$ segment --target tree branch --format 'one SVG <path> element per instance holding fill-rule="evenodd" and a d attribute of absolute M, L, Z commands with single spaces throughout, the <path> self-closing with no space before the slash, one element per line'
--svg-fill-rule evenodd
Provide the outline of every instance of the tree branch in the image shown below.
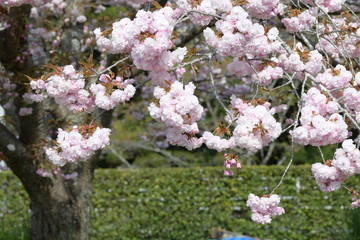
<path fill-rule="evenodd" d="M 7 127 L 0 123 L 0 150 L 5 157 L 4 161 L 17 176 L 21 179 L 26 178 L 33 169 L 34 174 L 36 171 L 31 163 L 32 161 L 30 155 L 25 146 L 18 138 L 7 129 Z M 14 145 L 15 150 L 11 151 L 11 147 L 9 150 L 9 145 Z"/>
<path fill-rule="evenodd" d="M 32 106 L 33 110 L 32 114 L 27 116 L 20 117 L 20 140 L 27 144 L 33 144 L 40 143 L 44 138 L 45 140 L 47 128 L 45 122 L 45 116 L 44 109 L 42 103 L 34 103 Z"/>

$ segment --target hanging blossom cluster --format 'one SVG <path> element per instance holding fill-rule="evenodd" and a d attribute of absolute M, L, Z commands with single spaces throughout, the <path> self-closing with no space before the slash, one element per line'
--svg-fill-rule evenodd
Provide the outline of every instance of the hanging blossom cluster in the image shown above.
<path fill-rule="evenodd" d="M 299 41 L 291 52 L 291 54 L 287 53 L 283 53 L 279 55 L 278 60 L 278 64 L 285 72 L 290 73 L 296 73 L 296 77 L 300 79 L 304 79 L 304 72 L 314 75 L 318 74 L 321 70 L 323 65 L 322 61 L 323 57 L 317 50 L 311 50 L 306 49 Z"/>
<path fill-rule="evenodd" d="M 216 49 L 217 53 L 222 56 L 226 56 L 241 57 L 245 56 L 249 58 L 260 57 L 265 57 L 273 52 L 280 51 L 281 44 L 277 39 L 279 33 L 277 28 L 266 29 L 266 28 L 258 23 L 254 23 L 250 20 L 247 12 L 240 6 L 232 7 L 230 14 L 224 16 L 224 20 L 217 21 L 215 25 L 217 32 L 215 32 L 210 28 L 206 28 L 204 31 L 204 36 L 208 44 Z"/>
<path fill-rule="evenodd" d="M 360 72 L 358 72 L 355 76 L 355 81 L 353 81 L 352 86 L 349 87 L 345 89 L 343 94 L 344 100 L 343 98 L 344 104 L 345 106 L 350 113 L 356 116 L 356 119 L 357 123 L 360 123 L 360 88 L 359 90 L 360 84 Z"/>
<path fill-rule="evenodd" d="M 203 112 L 203 108 L 199 103 L 198 98 L 194 95 L 195 87 L 193 83 L 190 83 L 184 86 L 179 82 L 175 82 L 167 88 L 155 87 L 154 91 L 155 101 L 149 105 L 148 109 L 152 118 L 158 121 L 163 122 L 170 128 L 166 135 L 167 139 L 171 144 L 185 147 L 190 150 L 200 147 L 202 143 L 202 138 L 198 139 L 195 134 L 199 133 L 197 122 L 202 116 Z"/>
<path fill-rule="evenodd" d="M 36 102 L 40 102 L 45 98 L 44 91 L 51 97 L 53 97 L 58 104 L 63 105 L 73 112 L 92 112 L 96 106 L 103 109 L 108 110 L 115 108 L 119 104 L 128 101 L 133 97 L 136 91 L 135 87 L 133 86 L 134 80 L 130 79 L 125 80 L 118 76 L 103 74 L 99 77 L 99 84 L 93 83 L 88 90 L 84 88 L 86 84 L 84 75 L 80 73 L 77 73 L 72 65 L 68 65 L 61 68 L 45 80 L 41 79 L 31 81 L 30 84 L 32 91 L 31 93 L 24 93 L 23 98 L 29 103 Z"/>
<path fill-rule="evenodd" d="M 213 134 L 213 133 L 206 131 L 205 131 L 202 136 L 204 142 L 206 146 L 210 149 L 216 150 L 219 152 L 224 151 L 224 150 L 233 148 L 236 146 L 235 143 L 235 139 L 233 138 L 228 139 L 224 138 L 222 138 L 219 136 Z"/>
<path fill-rule="evenodd" d="M 248 150 L 254 152 L 259 150 L 273 141 L 281 134 L 281 125 L 273 116 L 275 113 L 275 108 L 270 108 L 270 103 L 266 102 L 259 104 L 255 102 L 246 102 L 239 98 L 232 96 L 231 99 L 231 104 L 230 108 L 233 116 L 226 116 L 226 121 L 234 123 L 235 127 L 233 131 L 233 135 L 228 139 L 222 138 L 206 131 L 203 135 L 203 140 L 207 147 L 218 151 L 222 151 L 228 148 L 240 147 Z"/>
<path fill-rule="evenodd" d="M 319 163 L 313 164 L 311 169 L 317 183 L 321 190 L 325 192 L 335 191 L 341 188 L 341 184 L 347 179 L 352 176 L 360 173 L 360 151 L 356 147 L 356 146 L 351 139 L 346 139 L 342 144 L 342 148 L 336 149 L 333 160 L 328 160 L 325 164 Z"/>
<path fill-rule="evenodd" d="M 180 16 L 187 13 L 191 13 L 189 17 L 192 23 L 205 26 L 209 24 L 213 18 L 214 15 L 223 13 L 231 10 L 233 6 L 231 0 L 204 0 L 200 1 L 186 0 L 177 0 L 175 4 L 179 7 L 175 9 L 175 15 Z M 198 13 L 195 11 L 201 12 L 206 14 Z"/>
<path fill-rule="evenodd" d="M 284 214 L 285 212 L 284 208 L 278 206 L 280 202 L 281 198 L 277 195 L 276 194 L 270 195 L 266 195 L 262 197 L 261 198 L 253 194 L 249 194 L 247 202 L 247 206 L 250 207 L 252 212 L 251 219 L 255 222 L 262 224 L 267 224 L 271 223 L 271 217 L 278 216 Z"/>
<path fill-rule="evenodd" d="M 318 16 L 318 9 L 314 7 L 312 8 L 307 9 L 304 11 L 299 10 L 301 9 L 293 9 L 289 10 L 290 12 L 290 17 L 283 18 L 281 21 L 285 26 L 287 31 L 291 33 L 294 33 L 309 30 L 313 27 L 316 21 L 316 16 Z"/>
<path fill-rule="evenodd" d="M 278 0 L 268 1 L 270 0 L 258 0 L 254 1 L 246 1 L 246 3 L 244 7 L 247 11 L 251 17 L 253 17 L 261 19 L 269 19 L 278 15 L 278 14 L 282 15 L 285 6 Z"/>
<path fill-rule="evenodd" d="M 88 160 L 95 152 L 95 151 L 103 149 L 105 146 L 110 144 L 110 135 L 111 129 L 105 128 L 100 128 L 93 125 L 86 125 L 84 126 L 74 126 L 70 132 L 67 132 L 60 128 L 58 130 L 58 134 L 56 142 L 57 146 L 47 149 L 46 153 L 49 159 L 52 163 L 56 165 L 63 166 L 68 163 Z"/>
<path fill-rule="evenodd" d="M 176 10 L 179 15 L 190 12 L 189 18 L 194 24 L 205 25 L 209 24 L 212 19 L 214 15 L 219 14 L 228 13 L 233 8 L 233 4 L 231 0 L 203 0 L 199 1 L 187 0 L 177 0 L 176 3 L 178 7 Z M 243 6 L 247 11 L 251 17 L 262 19 L 268 19 L 277 15 L 283 13 L 284 5 L 278 0 L 271 1 L 267 0 L 260 0 L 258 1 L 246 1 Z M 202 12 L 206 14 L 201 14 L 194 11 Z"/>
<path fill-rule="evenodd" d="M 340 10 L 342 6 L 345 2 L 347 0 L 302 0 L 303 3 L 308 4 L 312 6 L 315 6 L 316 4 L 323 8 L 326 12 L 334 12 Z"/>
<path fill-rule="evenodd" d="M 173 44 L 171 39 L 173 30 L 175 24 L 175 20 L 172 16 L 174 11 L 171 7 L 166 7 L 153 12 L 141 10 L 138 11 L 134 20 L 125 17 L 118 22 L 113 23 L 111 33 L 101 32 L 99 28 L 95 30 L 97 41 L 97 46 L 102 49 L 114 53 L 130 53 L 134 64 L 139 69 L 150 71 L 151 79 L 159 85 L 165 86 L 167 82 L 173 83 L 176 79 L 174 74 L 169 72 L 175 65 L 179 63 L 184 59 L 186 52 L 186 48 L 178 48 L 173 51 L 169 50 Z"/>
<path fill-rule="evenodd" d="M 278 59 L 274 58 L 268 61 L 262 61 L 258 60 L 250 61 L 243 60 L 239 61 L 239 59 L 235 58 L 232 63 L 228 64 L 227 68 L 229 73 L 236 75 L 238 77 L 242 78 L 246 77 L 251 76 L 251 81 L 261 86 L 265 86 L 271 84 L 275 80 L 281 78 L 283 75 L 283 69 L 277 66 Z"/>
<path fill-rule="evenodd" d="M 238 156 L 234 154 L 226 154 L 225 152 L 224 157 L 225 158 L 224 165 L 225 169 L 224 172 L 224 176 L 233 176 L 234 174 L 233 170 L 231 169 L 235 169 L 238 170 L 242 168 L 242 166 L 240 160 Z"/>
<path fill-rule="evenodd" d="M 85 88 L 85 76 L 80 73 L 77 73 L 72 65 L 68 65 L 58 69 L 58 71 L 46 79 L 32 80 L 30 83 L 31 88 L 35 91 L 31 93 L 24 94 L 23 98 L 29 102 L 39 102 L 43 100 L 44 96 L 41 90 L 45 90 L 50 97 L 53 97 L 58 104 L 63 105 L 73 112 L 90 112 L 94 110 L 94 98 L 90 94 Z"/>
<path fill-rule="evenodd" d="M 339 109 L 339 104 L 336 102 L 331 100 L 314 87 L 309 89 L 307 93 L 303 95 L 302 99 L 303 103 L 303 106 L 301 110 L 300 126 L 290 132 L 294 138 L 294 142 L 304 145 L 322 146 L 342 142 L 348 137 L 347 125 L 340 114 L 336 113 Z"/>
<path fill-rule="evenodd" d="M 92 84 L 90 88 L 91 93 L 95 96 L 95 102 L 96 106 L 103 109 L 108 110 L 115 108 L 118 104 L 123 103 L 130 100 L 134 96 L 136 89 L 132 84 L 134 83 L 134 79 L 130 79 L 123 81 L 122 77 L 118 77 L 114 78 L 107 74 L 102 74 L 99 79 L 100 83 L 98 84 Z M 114 87 L 116 88 L 114 91 Z"/>
<path fill-rule="evenodd" d="M 355 19 L 353 20 L 346 18 L 333 18 L 332 21 L 333 25 L 329 23 L 325 25 L 323 24 L 319 24 L 319 33 L 321 36 L 319 42 L 316 46 L 317 48 L 322 50 L 334 58 L 358 58 L 360 55 L 359 41 L 360 35 L 360 22 Z"/>
<path fill-rule="evenodd" d="M 267 102 L 261 104 L 255 103 L 247 103 L 239 98 L 232 97 L 231 102 L 231 108 L 234 112 L 234 116 L 238 118 L 235 123 L 235 128 L 233 132 L 233 137 L 236 145 L 242 148 L 244 148 L 250 151 L 257 151 L 266 146 L 271 142 L 278 138 L 282 130 L 281 125 L 273 116 L 275 112 L 275 108 L 270 108 L 271 103 Z"/>
<path fill-rule="evenodd" d="M 330 90 L 334 89 L 345 88 L 350 86 L 350 82 L 352 81 L 353 76 L 351 72 L 346 70 L 345 66 L 338 64 L 335 68 L 331 69 L 326 69 L 323 73 L 319 73 L 316 77 L 316 83 L 320 83 L 328 89 Z"/>
<path fill-rule="evenodd" d="M 352 194 L 352 198 L 353 202 L 351 203 L 351 207 L 354 208 L 359 208 L 360 206 L 360 204 L 359 193 L 354 190 L 355 189 L 350 188 L 348 189 Z"/>

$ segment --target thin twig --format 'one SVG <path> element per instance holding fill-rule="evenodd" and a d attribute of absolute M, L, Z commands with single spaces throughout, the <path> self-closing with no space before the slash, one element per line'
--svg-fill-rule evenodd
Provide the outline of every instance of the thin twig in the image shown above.
<path fill-rule="evenodd" d="M 213 90 L 213 92 L 217 101 L 219 102 L 222 107 L 229 116 L 231 120 L 231 121 L 230 125 L 234 120 L 232 114 L 230 112 L 222 101 L 220 97 L 217 92 L 213 76 L 213 67 L 210 60 L 212 59 L 212 55 L 210 53 L 209 55 L 209 70 L 210 68 L 209 74 L 211 83 Z"/>
<path fill-rule="evenodd" d="M 318 149 L 321 155 L 323 161 L 325 164 L 325 159 L 322 151 L 320 146 L 318 146 Z"/>
<path fill-rule="evenodd" d="M 133 168 L 133 166 L 121 155 L 112 147 L 108 147 L 109 150 L 120 160 L 129 168 Z"/>

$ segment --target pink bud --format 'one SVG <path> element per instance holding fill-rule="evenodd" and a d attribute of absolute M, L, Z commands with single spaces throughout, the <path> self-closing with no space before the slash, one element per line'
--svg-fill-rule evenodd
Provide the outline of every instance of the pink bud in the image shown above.
<path fill-rule="evenodd" d="M 227 165 L 226 163 L 226 167 L 225 165 L 226 169 L 231 169 L 231 165 L 228 163 Z"/>
<path fill-rule="evenodd" d="M 231 159 L 230 162 L 231 165 L 236 165 L 237 161 L 235 159 Z"/>
<path fill-rule="evenodd" d="M 234 175 L 232 171 L 230 170 L 225 170 L 224 172 L 224 176 L 233 176 Z"/>
<path fill-rule="evenodd" d="M 240 162 L 239 162 L 237 163 L 236 164 L 236 169 L 241 169 L 241 167 L 242 167 Z"/>

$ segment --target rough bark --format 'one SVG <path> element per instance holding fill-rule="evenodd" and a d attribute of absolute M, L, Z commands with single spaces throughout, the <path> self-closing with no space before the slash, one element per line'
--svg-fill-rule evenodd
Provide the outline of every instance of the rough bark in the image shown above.
<path fill-rule="evenodd" d="M 59 240 L 70 240 L 68 239 L 84 240 L 88 239 L 91 227 L 91 186 L 93 175 L 93 168 L 91 163 L 85 163 L 79 166 L 79 177 L 75 180 L 65 180 L 57 175 L 53 178 L 49 179 L 44 179 L 39 186 L 35 187 L 28 186 L 27 190 L 30 196 L 31 220 L 31 225 L 32 237 L 37 240 L 46 240 L 50 239 Z"/>
<path fill-rule="evenodd" d="M 31 220 L 32 237 L 37 240 L 46 240 L 50 239 L 57 240 L 68 240 L 73 239 L 84 240 L 88 239 L 88 234 L 90 231 L 90 201 L 87 197 L 79 195 L 75 195 L 64 201 L 54 201 L 54 199 L 43 197 L 49 201 L 45 206 L 44 203 L 39 203 L 35 201 L 31 201 L 31 209 L 32 213 Z"/>

